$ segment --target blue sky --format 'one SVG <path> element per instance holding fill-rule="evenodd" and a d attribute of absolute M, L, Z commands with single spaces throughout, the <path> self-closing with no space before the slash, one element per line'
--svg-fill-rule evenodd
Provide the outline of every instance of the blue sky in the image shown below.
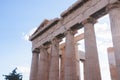
<path fill-rule="evenodd" d="M 69 6 L 77 0 L 0 0 L 0 64 L 1 62 L 0 69 L 0 80 L 4 80 L 3 74 L 7 74 L 12 71 L 15 67 L 18 67 L 18 72 L 22 72 L 23 74 L 23 80 L 28 80 L 29 77 L 28 76 L 29 69 L 31 62 L 31 44 L 30 42 L 25 40 L 26 33 L 27 34 L 29 34 L 29 30 L 30 31 L 39 25 L 43 20 L 47 18 L 48 19 L 52 19 L 56 17 L 59 17 L 60 13 L 64 11 L 64 10 L 68 8 L 68 6 Z"/>
<path fill-rule="evenodd" d="M 34 29 L 39 26 L 41 22 L 45 19 L 52 19 L 56 17 L 59 17 L 62 11 L 63 12 L 65 10 L 73 3 L 78 0 L 75 0 L 34 0 L 0 0 L 0 64 L 1 62 L 0 69 L 0 80 L 4 80 L 3 74 L 7 74 L 12 71 L 15 67 L 18 67 L 18 72 L 21 72 L 23 75 L 23 80 L 29 80 L 29 71 L 31 63 L 31 42 L 30 42 L 25 39 L 29 37 L 28 36 L 33 30 Z M 97 45 L 99 49 L 98 51 L 99 53 L 99 57 L 101 65 L 102 75 L 103 80 L 110 80 L 110 77 L 108 71 L 108 65 L 107 57 L 107 53 L 106 51 L 107 47 L 112 46 L 111 37 L 110 27 L 108 15 L 106 15 L 106 16 L 98 20 L 98 22 L 95 26 L 96 35 L 97 41 Z M 81 50 L 84 50 L 84 41 L 81 41 L 81 46 L 79 46 L 80 51 Z"/>

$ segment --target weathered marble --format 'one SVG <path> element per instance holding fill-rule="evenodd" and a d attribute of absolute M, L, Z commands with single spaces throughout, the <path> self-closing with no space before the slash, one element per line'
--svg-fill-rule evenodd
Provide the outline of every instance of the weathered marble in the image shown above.
<path fill-rule="evenodd" d="M 66 33 L 66 38 L 65 51 L 65 70 L 64 68 L 65 72 L 65 80 L 77 80 L 77 76 L 76 65 L 77 67 L 76 62 L 77 61 L 76 58 L 75 52 L 74 39 L 74 32 L 70 30 L 69 29 Z"/>
<path fill-rule="evenodd" d="M 51 49 L 51 58 L 50 65 L 49 76 L 49 80 L 59 80 L 59 40 L 56 38 L 52 40 Z"/>
<path fill-rule="evenodd" d="M 66 80 L 64 79 L 64 75 L 65 71 L 64 73 L 65 69 L 64 71 L 65 67 L 65 47 L 61 47 L 63 48 L 60 48 L 61 52 L 60 56 L 61 54 L 60 59 L 61 57 L 60 69 L 60 80 Z"/>
<path fill-rule="evenodd" d="M 39 54 L 39 49 L 35 49 L 32 53 L 32 60 L 31 67 L 30 76 L 30 80 L 37 80 L 38 67 Z"/>
<path fill-rule="evenodd" d="M 101 78 L 99 62 L 97 50 L 95 37 L 94 26 L 95 20 L 90 17 L 94 17 L 96 20 L 108 13 L 110 14 L 111 29 L 113 41 L 115 58 L 117 72 L 118 76 L 118 80 L 120 80 L 120 32 L 120 14 L 119 16 L 120 10 L 120 0 L 78 0 L 71 6 L 65 11 L 62 13 L 60 18 L 55 18 L 51 20 L 46 20 L 42 22 L 42 23 L 36 31 L 30 37 L 31 42 L 32 40 L 32 49 L 33 53 L 32 60 L 30 76 L 30 80 L 60 80 L 78 80 L 80 79 L 79 68 L 79 59 L 84 62 L 84 70 L 85 80 L 101 80 Z M 75 43 L 84 38 L 85 40 L 85 58 L 84 56 L 79 58 L 77 47 L 76 48 Z M 59 72 L 59 42 L 60 42 L 58 38 L 65 37 L 66 39 L 66 43 L 60 45 L 61 48 L 61 46 L 65 46 L 65 47 L 62 53 L 64 54 L 61 57 L 61 68 Z M 74 37 L 74 31 L 82 28 L 83 26 L 84 28 L 84 34 Z M 41 53 L 39 58 L 39 48 L 42 45 L 46 45 L 44 44 L 49 43 L 51 47 L 50 48 L 49 50 L 44 49 L 46 48 L 41 48 Z M 38 68 L 38 63 L 40 64 Z M 38 62 L 38 58 L 39 60 L 39 62 Z"/>
<path fill-rule="evenodd" d="M 113 42 L 114 49 L 115 55 L 116 64 L 118 76 L 118 80 L 120 80 L 120 13 L 119 15 L 120 11 L 120 1 L 116 2 L 118 3 L 111 4 L 108 6 L 110 19 L 111 26 L 111 30 Z"/>
<path fill-rule="evenodd" d="M 77 24 L 79 25 L 79 29 L 81 27 L 80 23 L 90 17 L 91 15 L 97 18 L 101 17 L 106 14 L 108 13 L 102 8 L 104 8 L 110 3 L 114 3 L 119 0 L 82 0 L 83 2 L 82 4 L 81 1 L 78 1 L 71 7 L 73 11 L 70 11 L 70 9 L 67 10 L 67 13 L 70 13 L 66 16 L 61 18 L 60 19 L 56 18 L 52 20 L 48 20 L 51 21 L 47 24 L 46 25 L 45 27 L 41 28 L 41 30 L 36 30 L 39 32 L 37 32 L 30 37 L 30 39 L 32 42 L 33 43 L 32 48 L 33 49 L 37 47 L 38 47 L 46 42 L 51 40 L 56 36 L 60 34 L 65 32 L 65 31 L 70 29 L 72 27 Z M 54 23 L 54 25 L 50 25 L 53 23 Z M 77 8 L 74 7 L 78 6 L 77 7 Z M 85 5 L 82 5 L 83 4 Z M 37 37 L 34 37 L 35 36 Z"/>
<path fill-rule="evenodd" d="M 85 80 L 101 80 L 100 68 L 99 65 L 98 54 L 97 49 L 95 35 L 94 28 L 94 24 L 96 21 L 92 18 L 91 18 L 87 19 L 87 20 L 83 22 L 84 28 L 84 33 L 85 47 L 85 57 L 86 59 L 84 65 L 84 74 Z"/>
<path fill-rule="evenodd" d="M 47 48 L 44 46 L 40 46 L 40 56 L 39 60 L 38 73 L 37 80 L 48 80 L 49 72 L 49 55 L 47 51 Z"/>

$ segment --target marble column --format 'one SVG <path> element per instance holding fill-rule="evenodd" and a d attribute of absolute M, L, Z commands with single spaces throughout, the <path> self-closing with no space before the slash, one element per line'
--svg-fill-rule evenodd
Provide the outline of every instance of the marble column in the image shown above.
<path fill-rule="evenodd" d="M 51 60 L 50 65 L 49 76 L 49 80 L 59 80 L 59 39 L 55 38 L 52 40 L 51 49 Z"/>
<path fill-rule="evenodd" d="M 48 80 L 49 68 L 49 55 L 47 51 L 47 47 L 45 46 L 40 46 L 40 57 L 39 61 L 38 74 L 37 80 Z"/>
<path fill-rule="evenodd" d="M 65 80 L 77 80 L 77 76 L 76 65 L 77 67 L 76 62 L 77 61 L 76 58 L 75 51 L 74 38 L 74 34 L 75 34 L 72 30 L 68 30 L 66 33 L 66 37 L 65 50 L 65 61 L 64 66 L 65 64 L 65 70 L 64 68 L 65 72 Z"/>
<path fill-rule="evenodd" d="M 111 78 L 111 80 L 118 80 L 118 76 L 117 72 L 115 59 L 113 47 L 110 47 L 107 49 L 108 53 L 108 58 L 110 70 Z"/>
<path fill-rule="evenodd" d="M 84 28 L 84 33 L 85 47 L 85 57 L 86 59 L 84 65 L 84 76 L 85 80 L 101 80 L 100 68 L 99 63 L 98 54 L 97 50 L 96 41 L 94 29 L 94 24 L 96 21 L 92 18 L 90 18 L 88 19 L 83 22 Z"/>
<path fill-rule="evenodd" d="M 117 70 L 118 76 L 118 80 L 120 80 L 120 1 L 117 2 L 113 4 L 110 4 L 108 7 L 110 20 L 111 28 L 112 37 L 113 41 L 114 50 L 115 54 L 115 58 Z"/>
<path fill-rule="evenodd" d="M 37 47 L 34 51 L 33 49 L 32 56 L 32 60 L 31 67 L 30 76 L 30 80 L 37 80 L 38 67 L 39 54 L 39 49 Z"/>
<path fill-rule="evenodd" d="M 60 80 L 64 80 L 64 65 L 65 53 L 65 47 L 64 47 L 60 49 L 61 51 L 61 56 L 60 59 L 61 57 L 60 69 Z"/>
<path fill-rule="evenodd" d="M 51 61 L 52 53 L 51 52 L 52 48 L 51 50 L 51 44 L 48 49 L 49 59 L 49 66 L 48 64 L 49 67 L 48 68 L 49 72 L 47 73 L 50 73 L 50 69 Z M 49 80 L 49 76 L 48 75 L 48 80 Z"/>

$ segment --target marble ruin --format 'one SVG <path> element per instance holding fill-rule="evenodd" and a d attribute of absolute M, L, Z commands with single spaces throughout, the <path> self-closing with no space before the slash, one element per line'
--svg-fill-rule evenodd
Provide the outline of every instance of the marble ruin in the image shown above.
<path fill-rule="evenodd" d="M 109 47 L 108 50 L 110 69 L 112 80 L 120 80 L 120 0 L 77 0 L 75 3 L 62 13 L 61 14 L 61 18 L 56 18 L 52 20 L 44 20 L 38 28 L 33 34 L 34 35 L 30 36 L 30 41 L 32 41 L 32 60 L 30 76 L 30 80 L 81 80 L 79 65 L 80 61 L 84 63 L 84 80 L 101 80 L 100 66 L 99 64 L 98 53 L 96 45 L 96 39 L 94 29 L 94 24 L 97 23 L 97 19 L 107 14 L 109 14 L 111 27 L 112 37 L 114 49 L 114 53 Z M 81 55 L 78 53 L 84 53 L 84 52 L 80 51 L 78 51 L 78 47 L 77 42 L 81 40 L 84 39 L 85 45 L 85 50 L 85 55 Z M 82 28 L 84 28 L 84 33 L 81 34 L 75 37 L 74 35 L 78 32 L 76 31 Z M 65 43 L 59 43 L 61 42 L 64 37 L 65 39 Z"/>

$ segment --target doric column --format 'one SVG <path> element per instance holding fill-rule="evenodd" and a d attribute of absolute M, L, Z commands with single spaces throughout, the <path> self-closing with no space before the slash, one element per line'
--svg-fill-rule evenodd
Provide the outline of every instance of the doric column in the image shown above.
<path fill-rule="evenodd" d="M 52 40 L 51 49 L 51 60 L 50 65 L 49 76 L 49 80 L 59 80 L 59 39 L 55 38 Z"/>
<path fill-rule="evenodd" d="M 64 80 L 64 65 L 65 53 L 65 47 L 63 47 L 59 50 L 61 50 L 61 54 L 60 59 L 61 57 L 60 69 L 60 80 Z"/>
<path fill-rule="evenodd" d="M 76 60 L 77 62 L 76 58 L 75 51 L 74 39 L 74 35 L 75 33 L 73 31 L 69 30 L 66 32 L 66 37 L 65 50 L 65 80 L 77 80 L 77 76 L 76 65 Z"/>
<path fill-rule="evenodd" d="M 52 55 L 51 51 L 52 49 L 51 48 L 51 44 L 48 49 L 49 59 L 49 64 L 48 68 L 49 72 L 47 73 L 51 73 L 50 72 L 51 60 Z M 48 80 L 49 80 L 49 76 L 48 75 Z"/>
<path fill-rule="evenodd" d="M 84 76 L 85 80 L 101 80 L 100 68 L 99 65 L 98 54 L 97 50 L 96 41 L 94 29 L 94 24 L 96 21 L 92 18 L 90 18 L 88 19 L 83 22 L 84 28 L 84 32 L 85 46 L 85 57 L 86 59 L 84 65 Z"/>
<path fill-rule="evenodd" d="M 108 57 L 110 70 L 111 78 L 111 80 L 118 80 L 118 76 L 116 66 L 114 53 L 113 47 L 110 47 L 107 49 L 108 53 Z"/>
<path fill-rule="evenodd" d="M 47 47 L 42 45 L 41 47 L 40 45 L 40 56 L 39 61 L 38 74 L 38 78 L 37 76 L 38 79 L 36 80 L 48 80 L 49 68 L 49 55 L 47 51 Z"/>
<path fill-rule="evenodd" d="M 112 36 L 114 49 L 115 55 L 116 64 L 118 76 L 119 77 L 118 80 L 120 80 L 120 1 L 116 2 L 118 3 L 111 4 L 108 6 L 109 14 L 110 19 L 111 29 Z"/>
<path fill-rule="evenodd" d="M 39 49 L 36 49 L 32 51 L 32 60 L 31 67 L 30 76 L 30 80 L 37 80 L 38 67 L 39 54 Z"/>

